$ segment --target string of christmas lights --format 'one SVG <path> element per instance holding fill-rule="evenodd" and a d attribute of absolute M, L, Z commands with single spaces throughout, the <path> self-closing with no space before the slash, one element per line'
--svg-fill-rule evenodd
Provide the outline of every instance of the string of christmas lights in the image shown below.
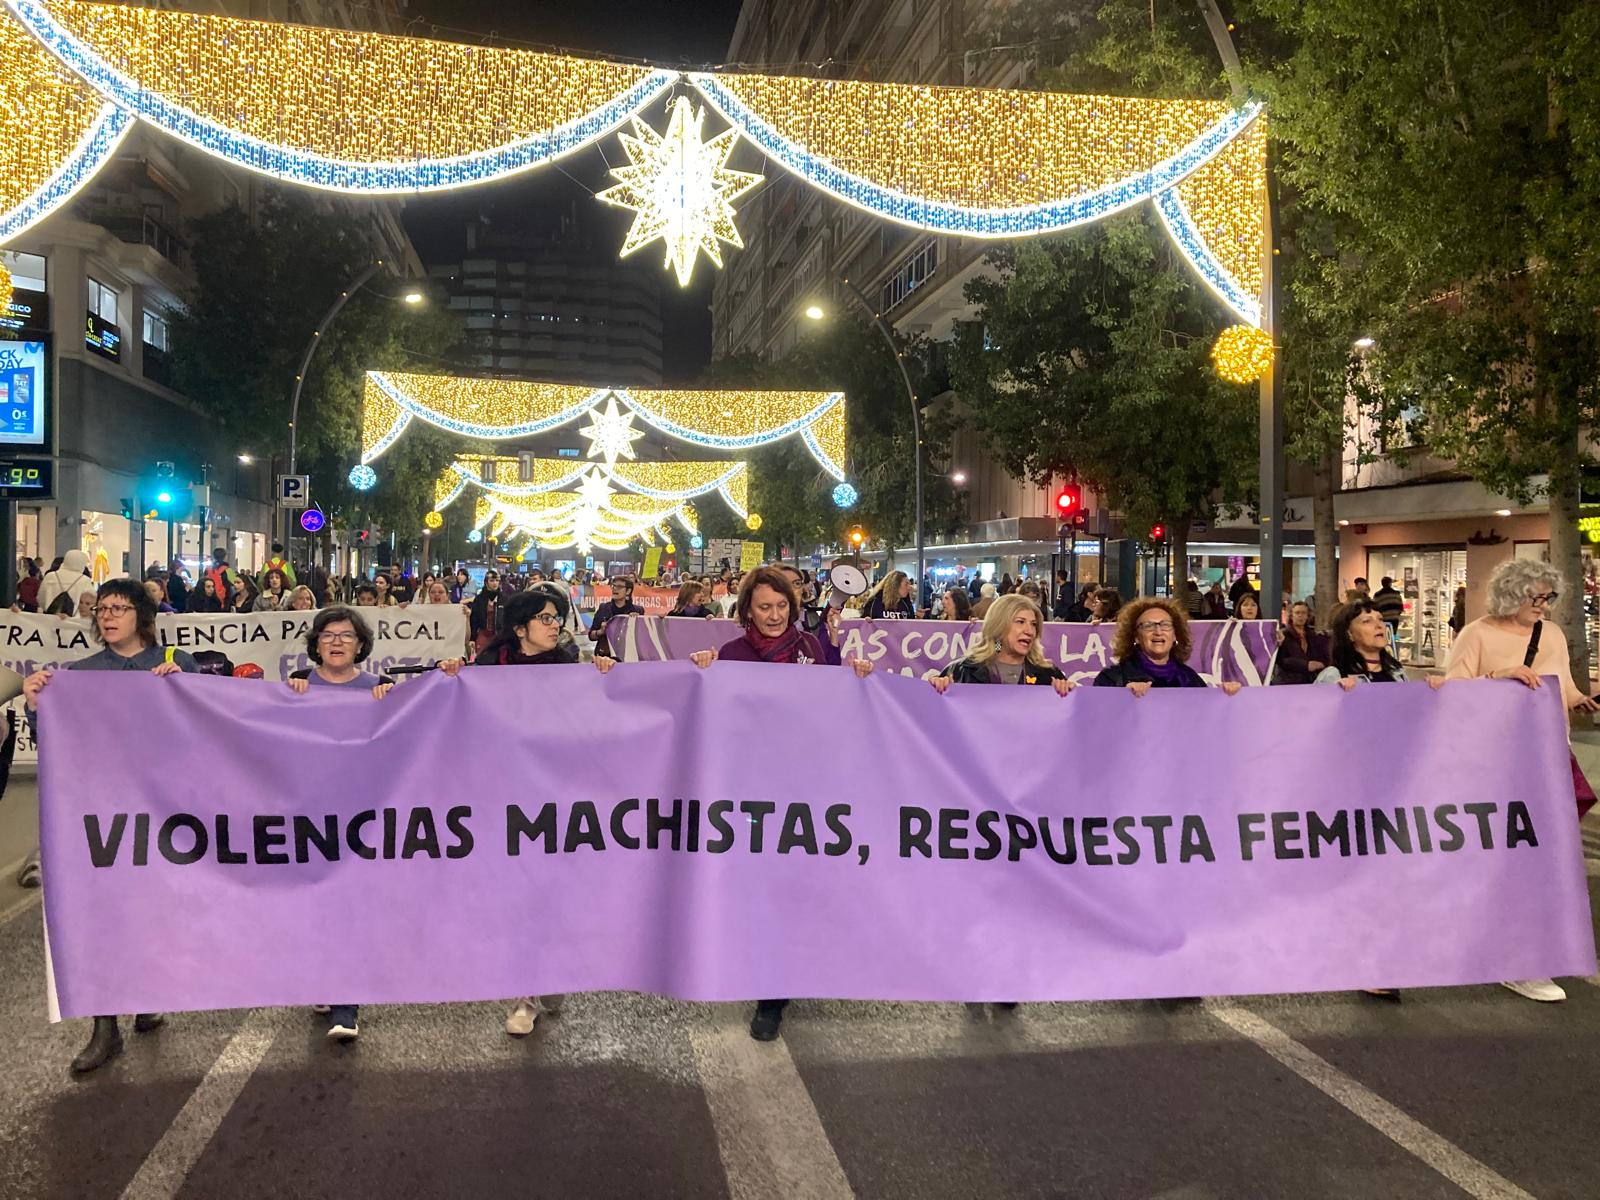
<path fill-rule="evenodd" d="M 522 480 L 522 459 L 507 457 L 491 458 L 464 456 L 448 466 L 434 484 L 434 510 L 443 510 L 473 486 L 494 497 L 514 499 L 566 490 L 591 471 L 598 471 L 607 482 L 654 501 L 680 502 L 723 489 L 737 499 L 741 517 L 748 500 L 748 470 L 745 462 L 714 461 L 619 463 L 606 466 L 576 463 L 571 460 L 530 458 L 531 480 Z M 485 477 L 485 465 L 492 465 L 493 479 Z"/>

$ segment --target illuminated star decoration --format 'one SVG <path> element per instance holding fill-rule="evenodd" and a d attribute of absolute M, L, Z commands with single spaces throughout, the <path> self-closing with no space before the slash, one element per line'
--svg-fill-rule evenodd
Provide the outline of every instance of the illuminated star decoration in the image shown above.
<path fill-rule="evenodd" d="M 590 424 L 581 428 L 578 433 L 590 441 L 588 457 L 603 457 L 608 466 L 613 465 L 619 456 L 632 460 L 636 457 L 631 443 L 644 436 L 643 430 L 635 430 L 632 425 L 634 414 L 619 412 L 613 395 L 608 400 L 604 411 L 592 410 Z"/>
<path fill-rule="evenodd" d="M 623 258 L 660 238 L 666 246 L 665 264 L 674 267 L 681 287 L 689 286 L 698 253 L 703 251 L 717 267 L 723 266 L 719 240 L 742 250 L 744 244 L 735 223 L 732 202 L 763 180 L 760 174 L 727 169 L 726 162 L 739 137 L 733 127 L 707 141 L 703 140 L 705 108 L 695 109 L 685 96 L 675 99 L 665 136 L 636 118 L 632 119 L 634 134 L 619 134 L 631 164 L 610 171 L 619 183 L 598 194 L 598 200 L 637 212 L 620 254 Z"/>
<path fill-rule="evenodd" d="M 596 469 L 589 472 L 580 483 L 578 490 L 585 508 L 597 515 L 606 505 L 614 490 L 600 471 Z"/>

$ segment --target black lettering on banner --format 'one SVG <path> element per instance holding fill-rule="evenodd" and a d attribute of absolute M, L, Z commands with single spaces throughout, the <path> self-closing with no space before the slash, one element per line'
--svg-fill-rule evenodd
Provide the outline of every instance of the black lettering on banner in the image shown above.
<path fill-rule="evenodd" d="M 1018 814 L 1011 813 L 1005 815 L 1008 835 L 1008 861 L 1015 862 L 1019 861 L 1023 850 L 1037 847 L 1038 841 L 1036 829 L 1030 821 Z"/>
<path fill-rule="evenodd" d="M 1463 805 L 1464 811 L 1476 819 L 1479 831 L 1481 848 L 1486 849 L 1494 849 L 1493 833 L 1488 818 L 1498 810 L 1498 805 L 1492 802 L 1476 802 Z"/>
<path fill-rule="evenodd" d="M 814 820 L 809 805 L 803 802 L 794 802 L 788 805 L 777 848 L 778 854 L 787 854 L 798 848 L 811 857 L 819 853 Z"/>
<path fill-rule="evenodd" d="M 1124 848 L 1115 858 L 1119 865 L 1130 865 L 1138 861 L 1140 854 L 1140 848 L 1132 833 L 1135 822 L 1134 818 L 1126 815 L 1114 819 L 1112 823 L 1113 835 Z"/>
<path fill-rule="evenodd" d="M 1506 847 L 1509 851 L 1524 843 L 1537 849 L 1538 843 L 1531 816 L 1525 802 L 1514 800 L 1507 803 L 1506 812 L 1507 823 L 1506 834 Z"/>
<path fill-rule="evenodd" d="M 1304 858 L 1304 851 L 1297 846 L 1302 833 L 1298 827 L 1298 814 L 1291 811 L 1274 811 L 1271 815 L 1274 859 L 1289 860 Z"/>
<path fill-rule="evenodd" d="M 158 849 L 162 856 L 176 865 L 188 865 L 198 861 L 206 855 L 209 844 L 209 839 L 205 824 L 200 818 L 189 814 L 179 813 L 168 817 L 161 825 L 158 836 Z M 179 829 L 187 829 L 193 836 L 193 844 L 188 851 L 177 850 L 175 835 Z"/>
<path fill-rule="evenodd" d="M 150 817 L 148 813 L 140 813 L 135 815 L 134 824 L 134 850 L 133 865 L 142 867 L 148 865 L 149 853 Z"/>
<path fill-rule="evenodd" d="M 700 834 L 701 804 L 697 798 L 690 798 L 688 802 L 688 811 L 685 848 L 690 853 L 699 852 Z"/>
<path fill-rule="evenodd" d="M 108 835 L 102 834 L 101 823 L 98 815 L 88 813 L 83 817 L 91 864 L 95 869 L 115 866 L 118 851 L 127 823 L 127 813 L 113 814 Z"/>
<path fill-rule="evenodd" d="M 1360 856 L 1368 855 L 1367 822 L 1367 815 L 1366 810 L 1357 808 L 1353 814 L 1356 854 Z"/>
<path fill-rule="evenodd" d="M 573 853 L 579 846 L 587 846 L 596 851 L 603 851 L 605 846 L 597 809 L 592 801 L 580 800 L 573 803 L 568 819 L 566 836 L 563 846 L 563 853 Z"/>
<path fill-rule="evenodd" d="M 912 806 L 901 806 L 900 811 L 900 858 L 910 858 L 914 850 L 930 860 L 933 856 L 933 850 L 929 842 L 929 836 L 933 826 L 931 815 L 924 809 Z"/>
<path fill-rule="evenodd" d="M 1321 857 L 1321 846 L 1337 847 L 1339 857 L 1350 857 L 1350 839 L 1348 813 L 1342 809 L 1337 811 L 1331 821 L 1325 821 L 1321 814 L 1313 810 L 1306 812 L 1306 830 L 1309 854 L 1313 859 Z"/>
<path fill-rule="evenodd" d="M 431 808 L 414 806 L 408 820 L 400 858 L 408 860 L 420 852 L 436 861 L 441 855 L 436 824 Z"/>
<path fill-rule="evenodd" d="M 969 853 L 964 844 L 968 835 L 967 823 L 970 819 L 970 813 L 963 809 L 941 808 L 939 812 L 938 858 L 962 860 L 969 857 Z"/>
<path fill-rule="evenodd" d="M 624 800 L 614 807 L 611 813 L 609 823 L 612 841 L 619 847 L 629 850 L 638 850 L 641 845 L 640 839 L 628 833 L 625 824 L 625 818 L 631 813 L 639 811 L 640 803 L 639 798 L 630 798 Z"/>
<path fill-rule="evenodd" d="M 824 822 L 832 837 L 823 847 L 824 856 L 834 857 L 848 854 L 853 844 L 853 836 L 844 819 L 851 815 L 851 806 L 847 804 L 833 804 L 824 811 Z"/>
<path fill-rule="evenodd" d="M 1166 835 L 1174 821 L 1170 816 L 1157 814 L 1143 817 L 1140 823 L 1152 831 L 1153 851 L 1154 860 L 1158 864 L 1166 864 L 1168 860 L 1166 841 Z"/>
<path fill-rule="evenodd" d="M 369 861 L 376 860 L 378 856 L 376 849 L 366 844 L 361 837 L 361 828 L 377 819 L 377 811 L 369 809 L 358 813 L 351 819 L 346 829 L 346 843 L 352 852 L 361 858 Z"/>
<path fill-rule="evenodd" d="M 287 820 L 283 815 L 259 814 L 252 819 L 255 861 L 259 864 L 270 865 L 287 865 L 290 860 L 287 852 L 277 849 L 287 844 L 287 835 L 283 830 Z M 223 818 L 218 817 L 219 825 Z"/>
<path fill-rule="evenodd" d="M 1431 833 L 1426 816 L 1426 810 L 1422 805 L 1413 806 L 1414 827 L 1419 848 L 1423 852 L 1429 852 L 1433 849 Z"/>
<path fill-rule="evenodd" d="M 392 861 L 396 856 L 397 830 L 397 811 L 392 808 L 386 808 L 382 810 L 383 826 L 383 858 L 387 861 Z"/>
<path fill-rule="evenodd" d="M 1211 863 L 1215 863 L 1215 856 L 1204 820 L 1198 815 L 1191 814 L 1184 817 L 1181 829 L 1180 864 L 1184 864 L 1197 857 Z"/>
<path fill-rule="evenodd" d="M 1083 856 L 1085 865 L 1112 865 L 1113 860 L 1107 849 L 1109 837 L 1107 827 L 1109 822 L 1103 817 L 1086 817 L 1081 820 L 1081 833 L 1083 845 Z"/>
<path fill-rule="evenodd" d="M 1439 841 L 1439 850 L 1447 852 L 1459 851 L 1465 845 L 1465 839 L 1452 817 L 1457 812 L 1455 804 L 1441 804 L 1434 808 L 1434 821 L 1446 832 L 1446 836 Z"/>
<path fill-rule="evenodd" d="M 531 842 L 542 839 L 544 843 L 542 848 L 546 854 L 555 853 L 557 825 L 556 809 L 553 802 L 548 802 L 539 809 L 537 818 L 531 823 L 517 804 L 506 805 L 506 852 L 508 857 L 517 857 L 520 852 L 520 839 L 525 837 Z"/>
<path fill-rule="evenodd" d="M 1395 808 L 1392 821 L 1386 810 L 1374 808 L 1371 813 L 1372 833 L 1374 854 L 1384 854 L 1390 842 L 1398 851 L 1408 854 L 1412 852 L 1412 840 L 1406 810 L 1402 808 Z"/>
<path fill-rule="evenodd" d="M 646 834 L 648 848 L 653 851 L 659 848 L 660 834 L 664 831 L 670 832 L 670 848 L 676 852 L 680 847 L 683 821 L 682 800 L 675 797 L 671 803 L 670 815 L 663 814 L 660 798 L 650 797 L 647 807 Z"/>
<path fill-rule="evenodd" d="M 230 820 L 227 814 L 218 814 L 216 818 L 216 859 L 219 864 L 230 865 L 249 863 L 250 857 L 247 853 L 233 851 L 230 844 Z"/>
<path fill-rule="evenodd" d="M 474 837 L 467 823 L 472 814 L 472 808 L 468 806 L 454 806 L 446 812 L 446 825 L 452 836 L 456 839 L 454 844 L 445 849 L 446 858 L 454 860 L 468 857 L 474 846 Z"/>
<path fill-rule="evenodd" d="M 1265 813 L 1240 813 L 1237 817 L 1242 860 L 1248 862 L 1253 860 L 1255 844 L 1266 840 L 1266 832 L 1257 827 L 1266 823 L 1267 818 Z"/>
<path fill-rule="evenodd" d="M 320 829 L 314 819 L 301 813 L 293 817 L 292 826 L 294 842 L 294 860 L 298 865 L 310 862 L 310 850 L 313 845 L 325 861 L 338 861 L 340 857 L 340 845 L 337 815 L 327 814 Z"/>
<path fill-rule="evenodd" d="M 1003 849 L 1003 842 L 995 831 L 995 826 L 1000 822 L 1000 814 L 992 810 L 985 810 L 979 814 L 976 820 L 976 831 L 984 844 L 973 852 L 974 859 L 981 861 L 989 861 L 998 857 Z"/>
<path fill-rule="evenodd" d="M 732 828 L 727 818 L 734 808 L 733 801 L 720 800 L 707 805 L 706 815 L 707 821 L 716 830 L 716 836 L 706 842 L 706 852 L 714 854 L 720 854 L 728 852 L 734 844 L 734 836 Z"/>
<path fill-rule="evenodd" d="M 776 807 L 775 803 L 767 801 L 744 801 L 739 804 L 739 810 L 750 818 L 751 829 L 750 840 L 750 852 L 761 853 L 763 849 L 764 835 L 764 819 L 775 811 Z"/>
<path fill-rule="evenodd" d="M 1066 817 L 1061 819 L 1063 844 L 1059 851 L 1053 843 L 1051 835 L 1051 821 L 1047 818 L 1040 819 L 1040 827 L 1042 845 L 1048 857 L 1057 864 L 1070 865 L 1077 860 L 1077 843 L 1074 818 Z"/>

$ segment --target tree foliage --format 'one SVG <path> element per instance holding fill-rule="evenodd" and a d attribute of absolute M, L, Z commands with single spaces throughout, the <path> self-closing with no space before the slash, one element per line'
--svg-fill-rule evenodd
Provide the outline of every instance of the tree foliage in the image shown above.
<path fill-rule="evenodd" d="M 188 311 L 173 323 L 173 358 L 176 386 L 220 421 L 237 447 L 285 465 L 291 393 L 300 359 L 320 319 L 351 280 L 374 260 L 369 222 L 352 212 L 292 190 L 271 191 L 258 221 L 236 206 L 221 210 L 195 223 L 193 257 L 199 286 Z M 297 470 L 312 475 L 312 493 L 338 526 L 375 523 L 414 544 L 431 503 L 433 479 L 460 447 L 433 429 L 411 429 L 379 462 L 379 487 L 364 496 L 349 489 L 345 475 L 360 458 L 363 379 L 366 370 L 422 368 L 451 352 L 461 339 L 459 321 L 433 304 L 414 308 L 398 302 L 394 277 L 382 272 L 350 300 L 321 339 L 300 399 Z"/>

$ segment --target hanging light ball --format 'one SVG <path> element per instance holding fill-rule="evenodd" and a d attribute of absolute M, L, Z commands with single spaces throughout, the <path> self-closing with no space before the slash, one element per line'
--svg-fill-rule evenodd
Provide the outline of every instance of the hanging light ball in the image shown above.
<path fill-rule="evenodd" d="M 695 550 L 699 550 L 703 548 L 704 543 L 703 538 L 698 534 L 690 536 L 689 543 L 690 547 Z"/>
<path fill-rule="evenodd" d="M 376 471 L 367 464 L 359 464 L 351 469 L 347 478 L 350 486 L 359 491 L 366 492 L 376 486 L 378 479 Z"/>
<path fill-rule="evenodd" d="M 761 528 L 763 523 L 760 514 L 752 512 L 748 516 L 746 520 L 747 528 L 752 531 L 757 531 Z"/>
<path fill-rule="evenodd" d="M 472 544 L 477 544 L 482 542 L 484 537 L 482 530 L 478 529 L 471 529 L 466 536 L 466 540 Z"/>
<path fill-rule="evenodd" d="M 832 500 L 839 509 L 847 509 L 854 506 L 859 501 L 859 493 L 853 485 L 847 482 L 841 482 L 832 490 Z"/>
<path fill-rule="evenodd" d="M 665 546 L 665 552 L 669 554 L 676 553 L 676 548 L 674 542 L 667 542 Z"/>
<path fill-rule="evenodd" d="M 441 512 L 435 511 L 431 511 L 424 517 L 424 523 L 427 528 L 431 530 L 441 528 L 445 522 Z"/>
<path fill-rule="evenodd" d="M 1234 325 L 1225 329 L 1218 335 L 1213 347 L 1212 356 L 1218 375 L 1229 382 L 1250 383 L 1259 379 L 1272 364 L 1274 356 L 1274 347 L 1271 337 L 1261 330 L 1245 325 Z"/>

